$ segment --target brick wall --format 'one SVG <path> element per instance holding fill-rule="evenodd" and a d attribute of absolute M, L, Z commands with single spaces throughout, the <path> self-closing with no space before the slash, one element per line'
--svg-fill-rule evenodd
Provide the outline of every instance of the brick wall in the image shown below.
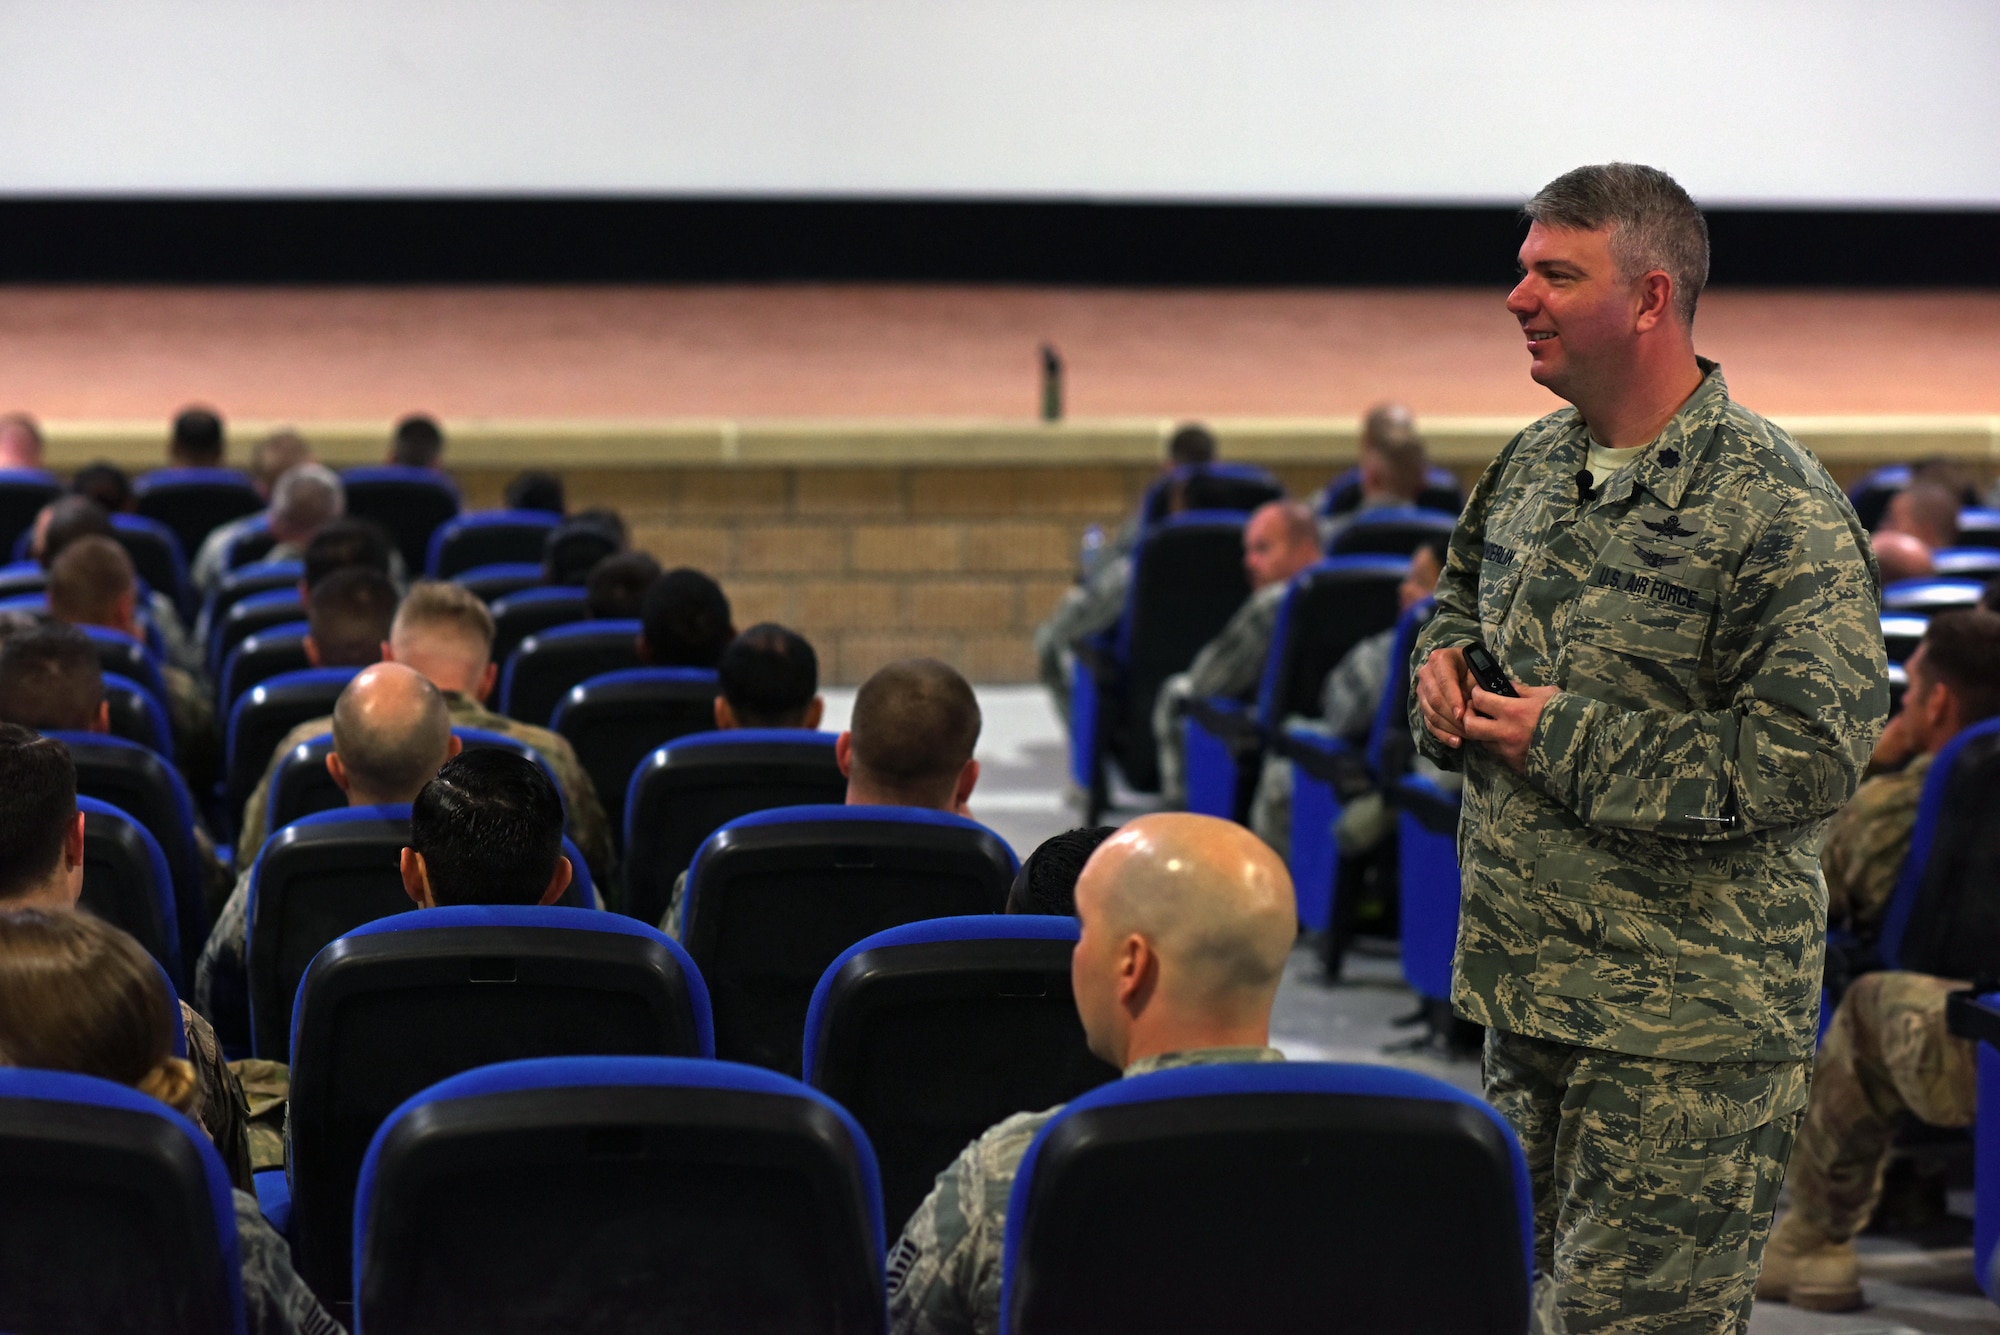
<path fill-rule="evenodd" d="M 1154 469 L 1141 465 L 965 467 L 573 469 L 566 474 L 571 508 L 608 504 L 627 516 L 635 542 L 669 565 L 692 564 L 716 576 L 728 591 L 739 627 L 771 619 L 795 628 L 815 642 L 828 684 L 856 684 L 887 660 L 917 654 L 938 656 L 983 684 L 1033 681 L 1032 632 L 1072 580 L 1080 537 L 1089 523 L 1114 528 L 1136 503 Z M 497 505 L 507 472 L 468 469 L 459 473 L 471 506 Z M 1295 490 L 1319 485 L 1326 469 L 1278 470 Z"/>

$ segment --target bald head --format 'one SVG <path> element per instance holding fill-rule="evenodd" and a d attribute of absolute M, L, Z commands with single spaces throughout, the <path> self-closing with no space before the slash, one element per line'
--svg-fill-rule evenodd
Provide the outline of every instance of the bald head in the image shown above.
<path fill-rule="evenodd" d="M 439 690 L 420 673 L 397 663 L 381 663 L 359 672 L 340 695 L 333 713 L 334 754 L 328 766 L 355 805 L 410 802 L 450 756 L 454 741 L 448 709 Z"/>
<path fill-rule="evenodd" d="M 1885 511 L 1877 532 L 1898 532 L 1910 535 L 1934 550 L 1951 546 L 1957 539 L 1959 500 L 1952 492 L 1933 482 L 1918 482 L 1895 494 Z"/>
<path fill-rule="evenodd" d="M 1245 566 L 1253 589 L 1284 582 L 1319 559 L 1321 552 L 1316 522 L 1309 508 L 1298 501 L 1281 500 L 1267 503 L 1253 513 L 1244 530 Z"/>
<path fill-rule="evenodd" d="M 1880 569 L 1881 580 L 1885 585 L 1902 580 L 1927 576 L 1934 573 L 1934 558 L 1930 547 L 1916 537 L 1904 532 L 1884 530 L 1871 535 L 1871 541 Z"/>
<path fill-rule="evenodd" d="M 1293 884 L 1281 860 L 1254 834 L 1233 822 L 1187 813 L 1164 813 L 1135 819 L 1093 853 L 1076 886 L 1076 902 L 1082 933 L 1071 967 L 1077 1002 L 1093 1052 L 1122 1067 L 1144 1056 L 1190 1048 L 1263 1044 L 1267 1041 L 1269 1014 L 1297 928 Z"/>

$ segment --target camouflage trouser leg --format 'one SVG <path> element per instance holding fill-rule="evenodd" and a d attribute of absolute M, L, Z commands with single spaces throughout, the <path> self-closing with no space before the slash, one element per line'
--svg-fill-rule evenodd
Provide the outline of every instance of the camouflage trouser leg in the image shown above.
<path fill-rule="evenodd" d="M 1271 751 L 1263 760 L 1249 815 L 1251 829 L 1282 858 L 1290 859 L 1292 797 L 1294 775 L 1291 761 Z"/>
<path fill-rule="evenodd" d="M 1069 675 L 1073 644 L 1116 623 L 1122 607 L 1124 585 L 1116 582 L 1109 593 L 1086 584 L 1069 587 L 1047 619 L 1037 626 L 1033 638 L 1039 680 L 1049 693 L 1053 707 L 1067 729 L 1070 710 L 1070 686 Z"/>
<path fill-rule="evenodd" d="M 1744 1331 L 1784 1168 L 1805 1102 L 1810 1069 L 1807 1062 L 1710 1063 L 1642 1058 L 1490 1031 L 1484 1057 L 1485 1094 L 1514 1127 L 1523 1145 L 1533 1188 L 1544 1330 L 1650 1335 L 1719 1335 Z"/>
<path fill-rule="evenodd" d="M 1180 712 L 1180 704 L 1193 696 L 1189 677 L 1183 672 L 1166 678 L 1156 699 L 1153 720 L 1157 748 L 1160 794 L 1164 806 L 1170 809 L 1184 808 L 1186 803 L 1185 749 L 1184 720 Z"/>
<path fill-rule="evenodd" d="M 1807 1115 L 1791 1160 L 1787 1182 L 1791 1206 L 1830 1240 L 1845 1241 L 1865 1226 L 1874 1209 L 1900 1116 L 1907 1111 L 1933 1126 L 1965 1127 L 1974 1121 L 1976 1085 L 1975 1044 L 1950 1035 L 1946 1028 L 1946 996 L 1968 984 L 1921 974 L 1886 972 L 1863 975 L 1845 994 L 1822 1044 Z"/>

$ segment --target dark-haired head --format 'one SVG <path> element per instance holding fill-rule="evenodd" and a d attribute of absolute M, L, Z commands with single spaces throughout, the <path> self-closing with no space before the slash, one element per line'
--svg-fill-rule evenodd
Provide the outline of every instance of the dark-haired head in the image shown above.
<path fill-rule="evenodd" d="M 404 851 L 402 872 L 406 891 L 421 907 L 468 904 L 529 905 L 554 902 L 568 885 L 572 869 L 562 850 L 564 814 L 560 794 L 540 765 L 516 753 L 489 746 L 466 750 L 447 762 L 418 794 L 412 806 L 411 846 Z"/>
<path fill-rule="evenodd" d="M 71 493 L 92 499 L 110 514 L 129 511 L 133 504 L 133 488 L 129 477 L 123 470 L 108 462 L 99 461 L 78 469 L 73 476 L 70 489 Z"/>
<path fill-rule="evenodd" d="M 642 604 L 641 658 L 652 666 L 715 667 L 735 634 L 729 602 L 718 584 L 704 572 L 684 567 L 665 572 L 648 590 Z"/>
<path fill-rule="evenodd" d="M 303 583 L 307 592 L 336 570 L 352 567 L 366 568 L 387 577 L 391 574 L 393 542 L 379 525 L 365 519 L 348 517 L 334 520 L 320 528 L 306 545 L 303 554 Z"/>
<path fill-rule="evenodd" d="M 170 458 L 177 466 L 210 467 L 221 464 L 224 454 L 224 427 L 220 415 L 208 407 L 190 406 L 179 413 L 173 421 L 169 449 Z"/>
<path fill-rule="evenodd" d="M 388 639 L 398 603 L 397 590 L 385 575 L 364 566 L 351 566 L 336 570 L 312 586 L 308 601 L 308 632 L 306 654 L 316 667 L 364 667 L 382 660 L 381 645 Z"/>
<path fill-rule="evenodd" d="M 543 578 L 549 585 L 584 585 L 592 570 L 601 562 L 620 553 L 624 548 L 626 539 L 622 521 L 604 511 L 589 511 L 569 518 L 548 533 L 543 546 Z"/>
<path fill-rule="evenodd" d="M 34 556 L 47 569 L 69 544 L 85 536 L 114 537 L 114 531 L 108 512 L 94 500 L 86 496 L 68 495 L 50 503 L 37 516 L 32 546 Z"/>
<path fill-rule="evenodd" d="M 890 663 L 871 675 L 857 693 L 849 730 L 840 737 L 835 751 L 849 779 L 848 803 L 916 806 L 945 811 L 962 810 L 978 778 L 978 763 L 972 758 L 983 720 L 975 696 L 966 680 L 950 666 L 935 659 L 911 658 Z"/>
<path fill-rule="evenodd" d="M 645 551 L 627 551 L 602 559 L 590 570 L 586 583 L 586 607 L 591 617 L 603 619 L 636 619 L 640 616 L 646 592 L 660 576 L 661 569 L 656 559 Z"/>
<path fill-rule="evenodd" d="M 83 839 L 76 798 L 76 770 L 64 743 L 9 723 L 0 725 L 0 791 L 8 795 L 0 805 L 0 909 L 32 903 L 60 908 L 73 906 L 81 890 Z"/>
<path fill-rule="evenodd" d="M 506 508 L 541 511 L 561 515 L 566 510 L 566 499 L 563 479 L 555 473 L 542 470 L 528 470 L 511 479 L 502 494 Z"/>
<path fill-rule="evenodd" d="M 1171 466 L 1178 467 L 1210 464 L 1217 456 L 1217 441 L 1212 431 L 1201 423 L 1186 423 L 1176 429 L 1168 442 L 1168 458 Z"/>
<path fill-rule="evenodd" d="M 435 419 L 426 414 L 417 413 L 405 416 L 394 426 L 389 457 L 390 464 L 433 469 L 439 466 L 445 446 L 444 433 Z"/>
<path fill-rule="evenodd" d="M 2000 614 L 1982 607 L 1944 611 L 1932 615 L 1916 652 L 1907 663 L 1909 685 L 1902 705 L 1913 740 L 1921 751 L 1934 751 L 1962 729 L 2000 714 Z"/>
<path fill-rule="evenodd" d="M 1117 832 L 1114 826 L 1098 826 L 1072 829 L 1047 838 L 1024 861 L 1010 889 L 1005 911 L 1010 914 L 1075 915 L 1075 885 L 1090 857 L 1101 844 Z"/>
<path fill-rule="evenodd" d="M 96 648 L 83 632 L 62 622 L 46 621 L 32 630 L 8 637 L 0 647 L 0 721 L 37 731 L 103 731 L 106 727 L 104 682 Z M 0 785 L 0 794 L 12 794 Z"/>
<path fill-rule="evenodd" d="M 717 723 L 719 728 L 817 728 L 824 706 L 817 694 L 817 657 L 810 643 L 793 631 L 772 623 L 760 623 L 741 633 L 725 650 L 717 670 L 721 695 L 717 703 Z"/>

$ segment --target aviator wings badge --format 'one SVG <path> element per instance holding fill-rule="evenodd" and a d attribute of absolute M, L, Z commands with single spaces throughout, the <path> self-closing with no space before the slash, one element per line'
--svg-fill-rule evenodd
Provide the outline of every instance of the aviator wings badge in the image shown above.
<path fill-rule="evenodd" d="M 1685 558 L 1679 554 L 1656 553 L 1635 546 L 1633 550 L 1648 567 L 1655 570 L 1678 564 Z M 1655 526 L 1648 524 L 1649 528 Z"/>
<path fill-rule="evenodd" d="M 1699 530 L 1682 527 L 1678 513 L 1670 513 L 1663 522 L 1642 521 L 1642 526 L 1661 537 L 1676 538 L 1691 536 Z"/>

